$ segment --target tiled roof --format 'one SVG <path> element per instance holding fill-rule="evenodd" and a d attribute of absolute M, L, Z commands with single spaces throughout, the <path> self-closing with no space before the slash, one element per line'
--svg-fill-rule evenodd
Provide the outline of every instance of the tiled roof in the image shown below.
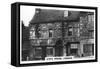
<path fill-rule="evenodd" d="M 64 17 L 64 10 L 59 10 L 45 9 L 40 9 L 40 12 L 39 13 L 35 13 L 35 14 L 30 22 L 31 23 L 37 23 L 46 22 L 59 21 L 68 21 L 77 20 L 78 18 L 79 12 L 77 11 L 70 11 L 69 10 L 70 14 L 68 17 Z"/>

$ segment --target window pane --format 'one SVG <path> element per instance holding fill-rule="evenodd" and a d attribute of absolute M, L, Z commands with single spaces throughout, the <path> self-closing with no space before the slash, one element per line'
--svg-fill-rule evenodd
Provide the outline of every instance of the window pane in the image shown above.
<path fill-rule="evenodd" d="M 93 55 L 93 50 L 94 52 L 93 46 L 95 45 L 91 44 L 86 44 L 82 45 L 85 46 L 83 48 L 84 52 L 84 56 L 89 56 Z"/>
<path fill-rule="evenodd" d="M 42 56 L 42 48 L 41 47 L 37 47 L 36 49 L 35 47 L 35 58 L 41 58 Z"/>
<path fill-rule="evenodd" d="M 70 27 L 69 29 L 68 27 L 68 36 L 72 36 L 72 31 L 74 30 Z"/>
<path fill-rule="evenodd" d="M 78 44 L 71 44 L 71 49 L 77 49 L 78 48 Z"/>
<path fill-rule="evenodd" d="M 47 55 L 45 56 L 49 57 L 54 55 L 53 52 L 53 47 L 47 47 L 46 51 Z"/>
<path fill-rule="evenodd" d="M 52 28 L 50 31 L 49 29 L 49 38 L 52 37 L 53 37 L 54 30 L 53 32 Z"/>

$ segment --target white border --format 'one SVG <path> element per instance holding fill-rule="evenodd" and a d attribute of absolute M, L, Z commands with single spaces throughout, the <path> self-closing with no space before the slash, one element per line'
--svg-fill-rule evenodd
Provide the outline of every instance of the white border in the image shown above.
<path fill-rule="evenodd" d="M 22 43 L 21 45 L 22 41 L 22 28 L 21 24 L 22 26 L 21 21 L 20 21 L 20 64 L 34 63 L 39 63 L 50 62 L 54 62 L 67 61 L 72 61 L 85 60 L 92 60 L 96 58 L 95 55 L 95 14 L 94 15 L 94 55 L 91 59 L 90 57 L 88 58 L 89 57 L 85 58 L 78 59 L 80 58 L 71 59 L 67 60 L 69 59 L 65 60 L 55 60 L 53 61 L 49 60 L 51 61 L 46 60 L 32 61 L 21 61 L 22 57 L 22 51 L 21 53 L 22 47 Z M 90 12 L 88 11 L 92 12 L 96 13 L 95 12 L 95 10 L 89 9 L 84 9 L 70 8 L 61 8 L 55 7 L 57 8 L 53 7 L 49 7 L 35 6 L 30 6 L 28 7 L 38 8 L 45 9 L 49 9 L 60 10 L 64 10 L 77 11 L 85 11 Z M 21 5 L 20 8 L 20 14 L 21 12 L 21 8 L 24 7 L 25 7 L 25 5 Z M 21 20 L 21 13 L 20 15 L 20 20 Z M 26 10 L 27 10 L 27 9 L 26 8 Z"/>

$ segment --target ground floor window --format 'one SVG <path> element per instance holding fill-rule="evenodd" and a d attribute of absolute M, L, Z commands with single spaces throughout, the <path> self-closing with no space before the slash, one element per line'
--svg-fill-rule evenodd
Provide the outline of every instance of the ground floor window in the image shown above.
<path fill-rule="evenodd" d="M 83 47 L 84 56 L 93 56 L 94 54 L 94 44 L 84 44 Z"/>
<path fill-rule="evenodd" d="M 79 48 L 77 47 L 79 47 L 79 43 L 74 43 L 76 42 L 72 43 L 74 42 L 70 43 L 69 42 L 66 46 L 66 52 L 67 56 L 71 56 L 78 57 L 79 53 L 78 55 Z"/>
<path fill-rule="evenodd" d="M 42 56 L 42 48 L 40 47 L 36 47 L 34 50 L 34 54 L 35 58 L 41 58 Z"/>
<path fill-rule="evenodd" d="M 53 57 L 54 55 L 54 48 L 52 47 L 47 47 L 46 50 L 46 56 L 49 57 Z"/>
<path fill-rule="evenodd" d="M 72 56 L 76 56 L 74 57 L 78 56 L 78 49 L 71 49 L 70 51 L 70 55 Z"/>

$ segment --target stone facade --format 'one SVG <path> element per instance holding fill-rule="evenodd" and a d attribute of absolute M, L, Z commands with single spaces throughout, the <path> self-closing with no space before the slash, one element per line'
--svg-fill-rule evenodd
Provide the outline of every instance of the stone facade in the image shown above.
<path fill-rule="evenodd" d="M 28 57 L 29 57 L 29 60 L 45 60 L 46 57 L 58 57 L 69 56 L 73 56 L 75 58 L 80 57 L 93 56 L 94 45 L 93 36 L 95 35 L 91 33 L 94 33 L 93 25 L 90 26 L 90 29 L 88 25 L 90 25 L 91 22 L 90 22 L 92 19 L 92 25 L 94 22 L 93 23 L 93 19 L 94 18 L 90 19 L 89 18 L 93 17 L 93 14 L 89 14 L 92 12 L 88 12 L 72 11 L 68 11 L 67 17 L 63 15 L 65 10 L 54 10 L 40 9 L 36 9 L 36 11 L 35 15 L 30 22 L 29 29 L 30 35 L 29 37 L 31 49 L 30 49 Z M 85 50 L 87 48 L 92 48 L 89 51 Z M 92 47 L 89 47 L 90 46 Z"/>

